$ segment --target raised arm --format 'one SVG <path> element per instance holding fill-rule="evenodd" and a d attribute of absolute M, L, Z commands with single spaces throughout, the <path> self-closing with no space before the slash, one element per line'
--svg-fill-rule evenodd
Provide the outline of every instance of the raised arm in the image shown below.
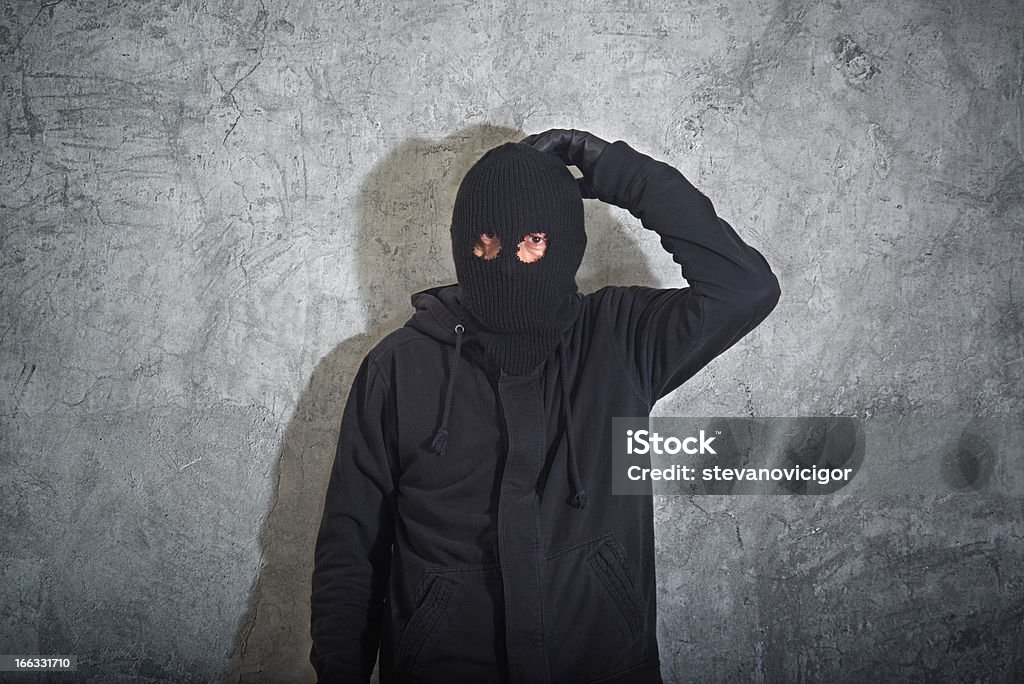
<path fill-rule="evenodd" d="M 608 288 L 598 293 L 602 316 L 611 321 L 626 362 L 635 367 L 642 392 L 650 405 L 677 387 L 760 323 L 774 308 L 781 294 L 778 281 L 761 253 L 744 242 L 728 223 L 716 214 L 713 204 L 675 168 L 639 152 L 621 140 L 609 144 L 584 131 L 555 129 L 524 140 L 577 166 L 583 174 L 580 184 L 583 194 L 628 210 L 645 228 L 655 231 L 689 283 L 689 288 L 659 289 L 642 287 Z"/>

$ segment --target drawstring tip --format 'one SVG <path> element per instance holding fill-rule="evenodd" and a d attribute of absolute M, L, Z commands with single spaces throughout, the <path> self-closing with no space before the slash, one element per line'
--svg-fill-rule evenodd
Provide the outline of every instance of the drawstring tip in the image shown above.
<path fill-rule="evenodd" d="M 445 452 L 447 443 L 447 430 L 441 429 L 436 433 L 431 446 L 437 455 L 443 456 Z"/>
<path fill-rule="evenodd" d="M 568 497 L 567 503 L 572 506 L 578 509 L 582 509 L 586 507 L 588 500 L 587 495 L 584 491 L 580 491 Z"/>

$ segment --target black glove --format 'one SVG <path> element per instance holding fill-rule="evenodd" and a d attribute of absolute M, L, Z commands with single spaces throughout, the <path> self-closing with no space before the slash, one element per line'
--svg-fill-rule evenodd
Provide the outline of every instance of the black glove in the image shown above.
<path fill-rule="evenodd" d="M 531 145 L 541 151 L 557 156 L 567 165 L 575 165 L 583 175 L 578 181 L 581 193 L 584 198 L 598 198 L 591 184 L 594 168 L 599 157 L 609 143 L 588 132 L 572 129 L 550 129 L 546 131 L 528 136 L 519 142 Z"/>

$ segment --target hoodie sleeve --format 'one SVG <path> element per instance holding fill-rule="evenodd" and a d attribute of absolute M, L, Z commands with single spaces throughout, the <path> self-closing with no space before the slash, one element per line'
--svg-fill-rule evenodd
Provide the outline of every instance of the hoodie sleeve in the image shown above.
<path fill-rule="evenodd" d="M 390 565 L 393 534 L 394 487 L 390 464 L 387 431 L 389 407 L 387 387 L 371 358 L 367 356 L 356 375 L 344 410 L 335 457 L 328 484 L 322 517 L 315 545 L 311 600 L 311 661 L 320 682 L 368 682 L 378 653 Z"/>
<path fill-rule="evenodd" d="M 642 287 L 609 288 L 602 301 L 602 316 L 612 321 L 615 336 L 626 363 L 635 367 L 644 397 L 650 405 L 676 388 L 759 324 L 774 308 L 780 296 L 779 282 L 763 256 L 740 238 L 730 225 L 717 215 L 711 201 L 697 189 L 677 169 L 637 151 L 621 140 L 610 144 L 597 161 L 590 181 L 599 199 L 625 209 L 660 236 L 663 247 L 671 254 L 690 286 L 677 289 L 658 289 Z"/>

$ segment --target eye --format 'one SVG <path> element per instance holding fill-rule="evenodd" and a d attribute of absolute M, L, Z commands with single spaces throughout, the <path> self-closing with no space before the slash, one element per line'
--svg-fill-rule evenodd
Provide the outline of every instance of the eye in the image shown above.
<path fill-rule="evenodd" d="M 516 255 L 519 260 L 524 263 L 531 263 L 535 262 L 544 256 L 548 243 L 548 238 L 545 232 L 534 232 L 524 236 L 517 246 L 517 251 Z"/>
<path fill-rule="evenodd" d="M 481 233 L 474 242 L 473 250 L 473 254 L 478 257 L 488 260 L 494 259 L 499 254 L 501 247 L 501 242 L 500 237 L 493 233 Z"/>

